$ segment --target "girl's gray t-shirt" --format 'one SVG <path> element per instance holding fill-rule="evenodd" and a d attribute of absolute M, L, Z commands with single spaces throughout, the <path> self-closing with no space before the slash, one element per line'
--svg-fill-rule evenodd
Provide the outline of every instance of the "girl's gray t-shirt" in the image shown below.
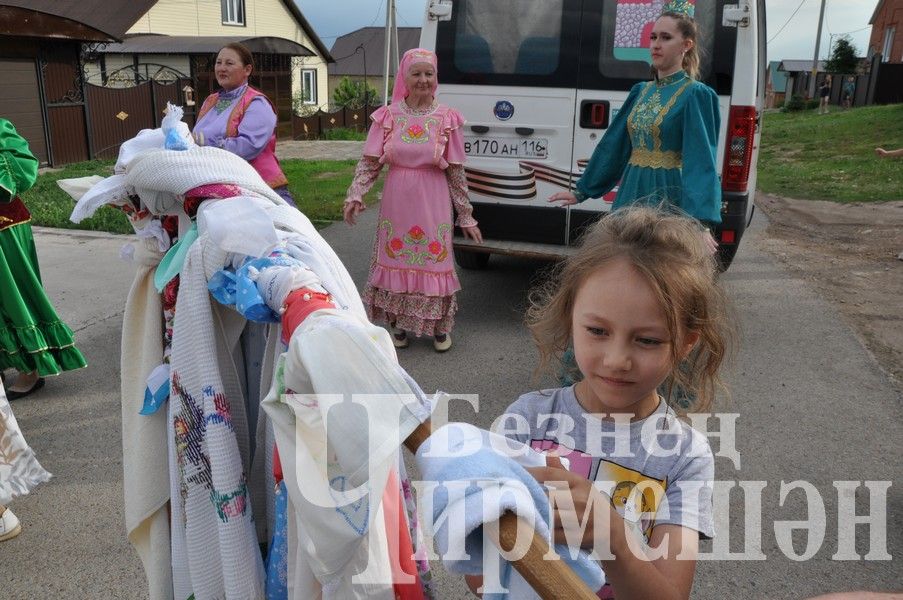
<path fill-rule="evenodd" d="M 630 423 L 631 414 L 607 418 L 586 412 L 577 400 L 574 386 L 526 393 L 509 406 L 505 414 L 496 421 L 494 431 L 541 451 L 552 452 L 567 458 L 568 469 L 588 479 L 610 498 L 615 508 L 647 541 L 653 527 L 658 524 L 676 524 L 699 532 L 701 538 L 710 538 L 714 535 L 712 496 L 714 476 L 714 460 L 707 438 L 679 419 L 662 399 L 653 415 Z"/>

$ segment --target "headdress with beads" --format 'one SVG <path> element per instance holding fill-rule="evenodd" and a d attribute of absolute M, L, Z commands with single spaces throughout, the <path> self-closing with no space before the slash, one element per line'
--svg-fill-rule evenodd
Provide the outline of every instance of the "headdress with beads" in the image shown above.
<path fill-rule="evenodd" d="M 695 2 L 692 0 L 669 0 L 663 4 L 662 13 L 671 12 L 680 14 L 684 14 L 692 18 L 695 13 Z"/>

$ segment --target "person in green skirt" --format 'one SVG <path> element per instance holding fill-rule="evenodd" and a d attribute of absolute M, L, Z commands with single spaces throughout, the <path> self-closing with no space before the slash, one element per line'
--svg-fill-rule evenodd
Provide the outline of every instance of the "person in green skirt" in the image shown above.
<path fill-rule="evenodd" d="M 30 224 L 30 214 L 19 195 L 33 186 L 37 178 L 38 161 L 29 150 L 27 142 L 8 120 L 0 118 L 0 291 L 0 372 L 14 368 L 19 375 L 7 389 L 7 399 L 12 400 L 26 396 L 43 387 L 45 377 L 85 367 L 87 362 L 75 345 L 72 330 L 61 321 L 43 289 L 35 245 Z"/>

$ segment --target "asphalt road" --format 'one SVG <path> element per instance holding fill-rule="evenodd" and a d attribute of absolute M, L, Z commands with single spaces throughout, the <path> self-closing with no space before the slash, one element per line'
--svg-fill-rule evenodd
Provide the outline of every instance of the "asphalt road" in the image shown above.
<path fill-rule="evenodd" d="M 705 543 L 703 551 L 716 557 L 698 565 L 694 598 L 801 598 L 837 590 L 900 588 L 903 582 L 900 554 L 903 550 L 900 449 L 903 445 L 901 397 L 835 308 L 758 247 L 763 231 L 762 216 L 758 216 L 732 268 L 725 276 L 742 328 L 742 348 L 727 378 L 732 394 L 718 409 L 737 414 L 736 439 L 740 468 L 727 458 L 716 459 L 717 478 L 725 483 L 717 526 L 719 544 Z M 25 528 L 19 538 L 0 544 L 0 598 L 145 598 L 146 588 L 140 563 L 125 538 L 122 510 L 119 391 L 119 346 L 123 303 L 131 281 L 132 268 L 117 257 L 124 238 L 42 230 L 35 233 L 46 287 L 63 317 L 73 328 L 90 367 L 49 381 L 41 394 L 12 404 L 19 423 L 53 480 L 13 505 Z M 532 379 L 536 355 L 521 320 L 525 294 L 542 263 L 495 257 L 485 272 L 461 272 L 463 288 L 452 350 L 440 357 L 427 341 L 414 342 L 399 358 L 424 389 L 478 396 L 478 412 L 461 400 L 451 404 L 451 417 L 487 427 L 517 395 L 550 382 Z M 364 282 L 376 214 L 370 209 L 355 229 L 339 223 L 323 231 L 358 282 Z M 851 535 L 839 532 L 838 514 L 850 515 L 833 484 L 838 481 L 874 481 L 875 499 L 861 486 L 855 496 L 858 514 L 873 514 L 874 523 L 855 526 L 855 560 L 831 560 Z M 824 506 L 824 542 L 799 530 L 788 537 L 800 555 L 812 541 L 814 557 L 799 561 L 789 559 L 788 542 L 774 534 L 812 513 L 817 521 Z M 435 569 L 442 598 L 468 598 L 462 583 Z M 811 483 L 809 500 L 800 488 L 781 497 L 781 485 L 796 481 Z M 891 554 L 892 560 L 863 560 L 868 550 L 872 559 Z"/>

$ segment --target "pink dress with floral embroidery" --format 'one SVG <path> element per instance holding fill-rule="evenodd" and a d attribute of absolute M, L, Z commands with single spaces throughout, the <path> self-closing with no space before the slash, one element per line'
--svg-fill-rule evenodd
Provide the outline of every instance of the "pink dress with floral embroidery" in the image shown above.
<path fill-rule="evenodd" d="M 386 320 L 415 335 L 433 335 L 450 332 L 457 307 L 455 296 L 460 286 L 455 270 L 452 251 L 453 219 L 453 199 L 459 214 L 458 225 L 469 226 L 477 224 L 470 215 L 472 209 L 466 199 L 466 186 L 463 175 L 464 150 L 461 130 L 465 119 L 456 111 L 440 104 L 425 114 L 414 113 L 401 102 L 376 110 L 364 150 L 364 163 L 378 159 L 377 172 L 382 164 L 389 165 L 381 203 L 376 238 L 367 285 L 363 297 L 371 321 Z"/>

